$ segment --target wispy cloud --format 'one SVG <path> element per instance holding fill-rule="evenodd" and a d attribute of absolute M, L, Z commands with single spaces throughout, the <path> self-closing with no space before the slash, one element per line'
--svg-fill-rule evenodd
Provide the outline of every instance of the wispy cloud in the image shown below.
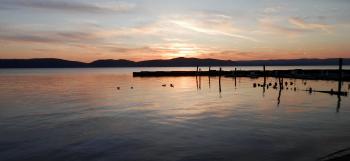
<path fill-rule="evenodd" d="M 272 6 L 274 7 L 269 7 L 264 9 L 263 12 L 263 13 L 268 14 L 272 14 L 280 12 L 283 8 L 282 6 Z"/>
<path fill-rule="evenodd" d="M 189 23 L 184 21 L 180 21 L 174 20 L 175 21 L 170 21 L 173 23 L 184 28 L 197 32 L 206 34 L 211 35 L 222 35 L 236 38 L 248 40 L 256 42 L 258 42 L 258 40 L 254 39 L 254 38 L 238 34 L 222 31 L 221 30 L 209 29 L 199 26 L 197 26 L 194 24 Z"/>
<path fill-rule="evenodd" d="M 198 15 L 193 15 L 190 17 L 187 16 L 183 17 L 180 16 L 176 17 L 170 18 L 170 22 L 182 28 L 201 33 L 209 35 L 227 36 L 230 37 L 242 39 L 251 41 L 258 42 L 258 40 L 252 37 L 251 37 L 241 34 L 242 30 L 234 25 L 233 23 L 233 19 L 229 16 L 221 14 L 200 14 Z"/>
<path fill-rule="evenodd" d="M 47 0 L 0 0 L 1 8 L 9 9 L 24 8 L 30 8 L 39 9 L 52 10 L 70 12 L 82 12 L 89 13 L 110 12 L 124 12 L 129 10 L 135 7 L 135 5 L 130 3 L 123 2 L 105 3 L 93 4 L 95 3 L 89 3 L 77 2 L 69 1 Z"/>
<path fill-rule="evenodd" d="M 284 51 L 282 54 L 281 51 L 274 51 L 270 52 L 266 51 L 250 51 L 230 50 L 225 50 L 223 51 L 213 52 L 200 55 L 199 57 L 202 58 L 210 58 L 223 59 L 228 60 L 226 59 L 235 60 L 262 60 L 281 59 L 288 59 L 305 58 L 312 57 L 316 55 L 305 55 L 305 53 L 301 52 Z"/>
<path fill-rule="evenodd" d="M 0 31 L 0 40 L 4 42 L 21 43 L 54 43 L 62 43 L 66 44 L 76 42 L 82 43 L 91 41 L 95 42 L 99 39 L 100 39 L 96 33 L 85 31 L 33 31 L 21 30 L 11 29 L 1 28 Z"/>
<path fill-rule="evenodd" d="M 260 33 L 275 34 L 280 34 L 290 36 L 294 36 L 299 35 L 305 32 L 305 30 L 304 29 L 300 29 L 287 26 L 288 25 L 283 25 L 283 24 L 280 19 L 276 19 L 269 17 L 264 17 L 260 19 L 259 20 L 258 22 L 260 26 L 260 30 L 254 32 L 256 33 Z"/>
<path fill-rule="evenodd" d="M 260 26 L 260 30 L 254 31 L 256 33 L 275 34 L 291 36 L 296 36 L 304 34 L 313 32 L 322 31 L 329 33 L 331 33 L 332 26 L 330 25 L 323 24 L 319 23 L 310 23 L 300 18 L 295 17 L 289 18 L 281 18 L 269 16 L 266 16 L 259 19 L 258 22 Z"/>
<path fill-rule="evenodd" d="M 330 33 L 331 26 L 329 25 L 317 23 L 312 23 L 306 22 L 306 21 L 302 19 L 297 17 L 294 17 L 289 19 L 289 23 L 293 24 L 294 25 L 299 28 L 309 30 L 322 30 L 326 32 Z"/>

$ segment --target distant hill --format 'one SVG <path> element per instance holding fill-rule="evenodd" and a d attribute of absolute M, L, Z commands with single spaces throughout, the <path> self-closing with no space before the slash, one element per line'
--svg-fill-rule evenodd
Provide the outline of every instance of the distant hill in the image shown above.
<path fill-rule="evenodd" d="M 324 59 L 303 59 L 269 60 L 260 60 L 238 61 L 228 60 L 208 59 L 188 58 L 180 57 L 172 59 L 164 60 L 153 60 L 141 61 L 137 62 L 123 59 L 115 60 L 110 59 L 104 60 L 98 60 L 88 63 L 51 58 L 24 59 L 0 59 L 0 68 L 75 68 L 98 67 L 175 67 L 200 66 L 259 66 L 263 65 L 272 66 L 282 66 L 321 65 L 338 65 L 338 58 Z M 350 65 L 350 58 L 346 58 L 343 62 L 344 65 Z"/>
<path fill-rule="evenodd" d="M 137 63 L 133 61 L 121 59 L 117 60 L 109 59 L 105 60 L 97 60 L 87 64 L 90 67 L 133 67 L 137 66 Z"/>
<path fill-rule="evenodd" d="M 178 57 L 180 58 L 176 58 L 167 60 L 155 60 L 141 61 L 137 63 L 138 66 L 145 67 L 177 67 L 196 66 L 234 66 L 235 64 L 235 62 L 230 60 L 226 60 L 210 59 L 204 59 L 192 58 L 188 58 Z"/>
<path fill-rule="evenodd" d="M 59 59 L 51 58 L 37 58 L 33 59 L 0 59 L 0 68 L 72 68 L 85 67 L 88 65 L 85 63 L 75 61 L 71 61 Z"/>

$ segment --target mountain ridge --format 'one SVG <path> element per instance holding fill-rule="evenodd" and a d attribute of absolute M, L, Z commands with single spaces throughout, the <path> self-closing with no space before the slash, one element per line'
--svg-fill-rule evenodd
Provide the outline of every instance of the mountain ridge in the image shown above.
<path fill-rule="evenodd" d="M 338 58 L 328 58 L 324 59 L 312 58 L 302 59 L 304 58 L 296 59 L 283 59 L 261 60 L 241 60 L 237 61 L 231 60 L 225 60 L 208 58 L 206 59 L 177 57 L 179 58 L 167 59 L 146 60 L 142 61 L 134 61 L 123 59 L 102 59 L 93 61 L 88 63 L 76 61 L 73 61 L 55 58 L 42 58 L 20 59 L 0 59 L 0 68 L 69 68 L 110 67 L 171 67 L 204 66 L 259 66 L 263 65 L 272 66 L 297 66 L 304 65 L 302 66 L 323 65 L 338 65 Z M 343 65 L 350 65 L 350 58 L 343 58 Z"/>

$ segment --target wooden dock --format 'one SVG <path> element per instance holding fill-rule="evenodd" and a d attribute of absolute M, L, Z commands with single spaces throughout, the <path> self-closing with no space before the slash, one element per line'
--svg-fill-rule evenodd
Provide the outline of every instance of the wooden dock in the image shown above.
<path fill-rule="evenodd" d="M 272 84 L 266 85 L 266 77 L 274 77 L 279 79 L 279 83 L 276 82 L 273 88 L 278 89 L 277 84 L 279 84 L 280 93 L 283 88 L 283 78 L 301 79 L 308 80 L 330 80 L 338 82 L 338 90 L 334 90 L 332 89 L 328 91 L 312 90 L 312 87 L 308 90 L 310 93 L 314 92 L 325 93 L 338 96 L 340 103 L 340 96 L 347 96 L 349 92 L 342 91 L 342 82 L 346 81 L 350 81 L 350 70 L 343 70 L 343 60 L 341 57 L 339 60 L 339 69 L 311 69 L 303 70 L 305 69 L 282 70 L 266 70 L 266 66 L 264 65 L 261 70 L 237 70 L 237 68 L 233 68 L 235 69 L 230 71 L 225 71 L 220 68 L 220 70 L 212 70 L 209 66 L 207 71 L 203 71 L 198 65 L 195 71 L 149 71 L 133 72 L 133 77 L 165 77 L 188 76 L 196 76 L 197 88 L 201 88 L 201 82 L 198 87 L 198 76 L 200 81 L 202 76 L 209 76 L 209 87 L 210 85 L 210 76 L 219 76 L 219 91 L 221 94 L 221 78 L 222 76 L 235 78 L 240 77 L 246 77 L 255 78 L 264 77 L 264 83 L 262 86 L 265 91 L 265 87 L 272 86 Z M 256 87 L 256 83 L 254 83 L 252 87 Z M 350 83 L 349 86 L 350 89 Z"/>
<path fill-rule="evenodd" d="M 133 77 L 165 77 L 188 76 L 215 76 L 236 77 L 248 77 L 252 78 L 267 77 L 286 78 L 290 78 L 310 80 L 330 80 L 339 81 L 339 70 L 333 69 L 335 70 L 306 70 L 296 69 L 294 70 L 264 70 L 266 71 L 260 70 L 235 70 L 227 71 L 221 70 L 194 71 L 147 71 L 133 72 Z M 350 70 L 342 70 L 342 81 L 350 81 Z"/>

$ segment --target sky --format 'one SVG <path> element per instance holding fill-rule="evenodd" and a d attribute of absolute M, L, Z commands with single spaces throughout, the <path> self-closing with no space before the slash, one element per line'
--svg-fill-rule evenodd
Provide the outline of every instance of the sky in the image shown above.
<path fill-rule="evenodd" d="M 209 0 L 70 0 L 0 0 L 0 58 L 56 58 L 88 62 L 99 59 L 127 59 L 137 61 L 155 59 L 169 59 L 179 57 L 189 57 L 240 60 L 290 59 L 301 58 L 327 58 L 350 57 L 350 1 L 346 0 Z"/>

